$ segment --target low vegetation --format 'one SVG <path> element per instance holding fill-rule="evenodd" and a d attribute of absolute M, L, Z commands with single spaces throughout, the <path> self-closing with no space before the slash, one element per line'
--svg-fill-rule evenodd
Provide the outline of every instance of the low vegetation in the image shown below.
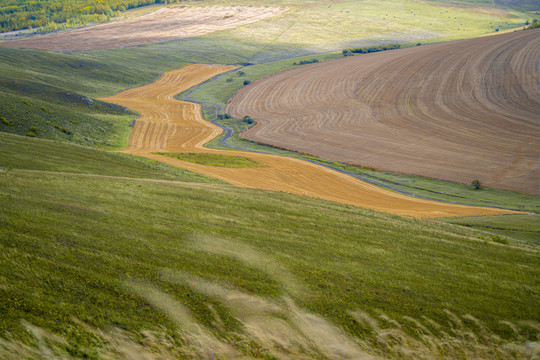
<path fill-rule="evenodd" d="M 0 343 L 0 355 L 11 359 L 21 354 L 67 354 L 71 357 L 99 358 L 111 353 L 123 353 L 132 347 L 155 354 L 167 349 L 169 354 L 205 358 L 210 348 L 216 355 L 238 354 L 251 357 L 303 355 L 313 357 L 376 355 L 407 358 L 433 357 L 533 357 L 535 349 L 526 343 L 538 340 L 538 308 L 538 253 L 514 238 L 481 231 L 448 224 L 402 218 L 305 197 L 212 184 L 188 184 L 60 173 L 4 170 L 0 174 L 0 239 L 0 312 L 0 330 L 4 339 Z M 74 166 L 63 149 L 52 146 L 38 167 L 62 169 Z M 31 151 L 15 160 L 14 151 L 1 158 L 32 167 L 37 161 Z M 101 152 L 103 159 L 88 161 L 96 168 L 109 166 L 107 156 L 117 156 Z M 5 135 L 32 144 L 50 141 Z M 119 163 L 130 158 L 118 157 Z"/>
<path fill-rule="evenodd" d="M 63 142 L 40 139 L 30 139 L 17 135 L 0 132 L 0 170 L 27 170 L 49 172 L 57 172 L 77 174 L 89 174 L 105 176 L 169 180 L 192 182 L 205 182 L 224 183 L 217 180 L 147 159 L 132 156 L 120 153 L 114 153 L 79 145 Z"/>
<path fill-rule="evenodd" d="M 236 156 L 206 153 L 156 153 L 158 154 L 189 162 L 210 166 L 233 168 L 241 168 L 263 166 L 263 165 L 253 160 L 240 156 Z"/>
<path fill-rule="evenodd" d="M 350 48 L 342 50 L 342 54 L 345 56 L 350 56 L 356 54 L 360 54 L 383 51 L 399 49 L 402 46 L 399 44 L 387 44 L 389 45 L 370 46 L 366 47 L 354 48 Z"/>

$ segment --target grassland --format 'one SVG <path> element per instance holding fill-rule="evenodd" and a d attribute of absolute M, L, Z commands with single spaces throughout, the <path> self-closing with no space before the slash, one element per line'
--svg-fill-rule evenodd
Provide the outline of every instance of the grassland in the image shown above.
<path fill-rule="evenodd" d="M 136 115 L 127 109 L 98 101 L 92 98 L 101 95 L 111 93 L 146 82 L 151 81 L 159 75 L 159 71 L 149 66 L 147 62 L 141 61 L 138 66 L 129 67 L 120 59 L 108 61 L 107 63 L 78 56 L 5 48 L 0 48 L 0 117 L 5 118 L 7 123 L 0 122 L 0 131 L 24 135 L 31 132 L 37 137 L 63 141 L 69 141 L 102 148 L 117 149 L 125 147 L 131 130 L 132 121 Z M 174 64 L 181 66 L 181 61 Z"/>
<path fill-rule="evenodd" d="M 192 182 L 203 182 L 224 183 L 217 180 L 157 162 L 120 153 L 113 153 L 97 149 L 65 142 L 54 141 L 36 138 L 29 138 L 12 134 L 0 133 L 0 170 L 25 170 L 79 174 L 89 174 L 105 176 L 168 180 Z"/>
<path fill-rule="evenodd" d="M 157 153 L 157 154 L 166 156 L 181 160 L 204 165 L 222 167 L 237 168 L 241 168 L 259 166 L 263 166 L 263 165 L 250 159 L 244 157 L 218 154 L 204 153 Z"/>
<path fill-rule="evenodd" d="M 455 218 L 442 220 L 451 223 L 483 230 L 506 237 L 509 237 L 521 241 L 525 244 L 531 244 L 537 246 L 540 242 L 540 216 L 531 214 L 527 214 L 523 215 L 512 215 L 488 217 Z"/>
<path fill-rule="evenodd" d="M 537 244 L 507 238 L 508 245 L 494 242 L 490 233 L 447 224 L 407 219 L 304 197 L 211 184 L 160 183 L 131 179 L 48 173 L 36 174 L 14 169 L 0 171 L 1 268 L 0 272 L 1 332 L 9 331 L 11 340 L 0 343 L 5 355 L 23 343 L 75 356 L 96 358 L 111 350 L 125 350 L 114 335 L 120 331 L 131 344 L 147 344 L 152 338 L 143 328 L 163 335 L 152 346 L 178 356 L 192 347 L 190 339 L 204 345 L 211 338 L 245 355 L 290 353 L 312 356 L 337 356 L 307 329 L 320 330 L 352 355 L 357 351 L 389 356 L 410 345 L 385 339 L 384 330 L 400 331 L 410 341 L 419 341 L 425 354 L 476 354 L 486 358 L 493 354 L 512 354 L 502 344 L 536 339 L 535 325 L 520 321 L 539 319 L 538 259 Z M 62 148 L 47 147 L 48 154 L 36 165 L 34 150 L 6 153 L 8 163 L 27 163 L 27 168 L 67 170 L 73 165 Z M 287 336 L 275 337 L 270 330 L 276 326 L 290 330 L 299 326 L 298 319 L 304 319 L 304 349 L 292 343 L 278 350 L 275 341 L 286 344 Z M 455 343 L 434 348 L 421 340 L 422 329 L 410 319 L 415 319 L 432 332 L 432 340 L 447 338 Z M 93 168 L 110 167 L 108 154 L 90 160 Z M 459 338 L 467 331 L 469 336 L 498 335 L 476 343 Z M 8 139 L 44 143 L 49 141 L 4 135 Z M 132 160 L 119 156 L 119 162 L 128 161 L 124 168 L 133 168 Z M 500 320 L 511 321 L 517 328 L 516 332 Z M 191 332 L 194 323 L 205 332 Z M 291 331 L 289 341 L 300 335 Z M 484 330 L 474 323 L 483 322 Z"/>

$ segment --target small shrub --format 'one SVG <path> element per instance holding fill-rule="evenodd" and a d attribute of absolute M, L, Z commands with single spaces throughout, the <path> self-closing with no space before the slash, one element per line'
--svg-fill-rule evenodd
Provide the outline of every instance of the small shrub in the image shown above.
<path fill-rule="evenodd" d="M 249 80 L 245 80 L 243 83 L 243 85 L 247 85 L 251 83 L 251 81 Z"/>
<path fill-rule="evenodd" d="M 26 105 L 30 107 L 32 107 L 32 104 L 29 102 L 25 100 L 22 100 L 21 102 Z"/>
<path fill-rule="evenodd" d="M 241 77 L 246 76 L 246 73 L 243 71 L 239 71 L 238 70 L 237 75 Z"/>
<path fill-rule="evenodd" d="M 253 124 L 255 122 L 251 117 L 246 115 L 242 120 L 246 123 L 249 124 Z"/>
<path fill-rule="evenodd" d="M 233 81 L 233 79 L 231 78 L 227 78 L 226 81 L 228 83 Z"/>
<path fill-rule="evenodd" d="M 13 124 L 11 120 L 8 120 L 4 117 L 0 117 L 0 121 L 3 125 L 12 126 Z"/>
<path fill-rule="evenodd" d="M 482 185 L 480 181 L 477 179 L 476 179 L 472 181 L 471 184 L 474 188 L 476 190 L 477 190 L 481 189 Z"/>
<path fill-rule="evenodd" d="M 67 129 L 63 127 L 60 129 L 60 130 L 67 135 L 71 135 L 73 133 L 71 132 Z"/>
<path fill-rule="evenodd" d="M 230 18 L 234 16 L 234 14 L 228 14 L 224 16 L 224 19 L 226 19 Z"/>
<path fill-rule="evenodd" d="M 230 119 L 231 117 L 231 115 L 226 113 L 224 114 L 218 114 L 218 119 Z"/>
<path fill-rule="evenodd" d="M 70 122 L 74 124 L 78 124 L 78 121 L 74 120 L 70 120 Z"/>
<path fill-rule="evenodd" d="M 61 128 L 58 124 L 54 124 L 53 127 L 56 129 L 60 130 Z"/>
<path fill-rule="evenodd" d="M 35 126 L 31 126 L 30 125 L 29 130 L 34 133 L 38 132 L 39 128 Z"/>
<path fill-rule="evenodd" d="M 39 108 L 43 111 L 47 112 L 47 109 L 43 106 L 42 106 Z"/>
<path fill-rule="evenodd" d="M 505 238 L 498 236 L 493 236 L 492 238 L 491 236 L 491 241 L 498 243 L 504 244 L 507 245 L 509 244 L 509 240 Z"/>
<path fill-rule="evenodd" d="M 36 134 L 32 132 L 28 132 L 27 131 L 26 136 L 31 137 L 36 137 Z"/>

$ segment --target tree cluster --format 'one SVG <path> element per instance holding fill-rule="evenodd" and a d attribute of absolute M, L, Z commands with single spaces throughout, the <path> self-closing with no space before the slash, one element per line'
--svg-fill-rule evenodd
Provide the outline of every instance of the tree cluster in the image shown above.
<path fill-rule="evenodd" d="M 372 46 L 363 47 L 355 48 L 350 48 L 342 50 L 343 55 L 346 56 L 351 56 L 358 53 L 358 54 L 376 52 L 390 50 L 397 49 L 401 48 L 399 44 L 386 44 L 388 45 Z"/>
<path fill-rule="evenodd" d="M 60 28 L 79 26 L 91 23 L 103 22 L 112 18 L 129 9 L 152 4 L 178 2 L 179 0 L 79 0 L 50 0 L 46 1 L 40 0 L 2 0 L 0 3 L 0 32 L 28 29 L 53 30 Z"/>

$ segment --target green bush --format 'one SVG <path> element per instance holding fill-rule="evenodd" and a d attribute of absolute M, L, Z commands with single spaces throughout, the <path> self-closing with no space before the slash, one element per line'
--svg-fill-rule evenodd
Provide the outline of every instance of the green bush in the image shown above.
<path fill-rule="evenodd" d="M 27 131 L 26 136 L 31 137 L 36 137 L 36 134 L 32 132 L 28 132 Z"/>
<path fill-rule="evenodd" d="M 255 122 L 251 117 L 246 115 L 242 120 L 248 124 L 253 124 Z"/>
<path fill-rule="evenodd" d="M 0 117 L 0 121 L 3 125 L 12 126 L 13 124 L 11 120 L 8 120 L 4 117 Z"/>
<path fill-rule="evenodd" d="M 476 190 L 482 189 L 481 188 L 482 186 L 481 182 L 477 179 L 476 179 L 472 181 L 471 184 L 475 189 Z"/>
<path fill-rule="evenodd" d="M 34 133 L 38 132 L 39 128 L 35 126 L 31 126 L 30 125 L 29 130 Z"/>
<path fill-rule="evenodd" d="M 346 56 L 350 56 L 357 53 L 367 53 L 383 51 L 390 50 L 399 49 L 401 45 L 397 44 L 386 44 L 388 45 L 372 46 L 355 48 L 351 48 L 342 50 L 343 55 Z"/>
<path fill-rule="evenodd" d="M 534 19 L 532 23 L 528 26 L 528 29 L 532 29 L 540 27 L 540 21 L 538 19 Z"/>

